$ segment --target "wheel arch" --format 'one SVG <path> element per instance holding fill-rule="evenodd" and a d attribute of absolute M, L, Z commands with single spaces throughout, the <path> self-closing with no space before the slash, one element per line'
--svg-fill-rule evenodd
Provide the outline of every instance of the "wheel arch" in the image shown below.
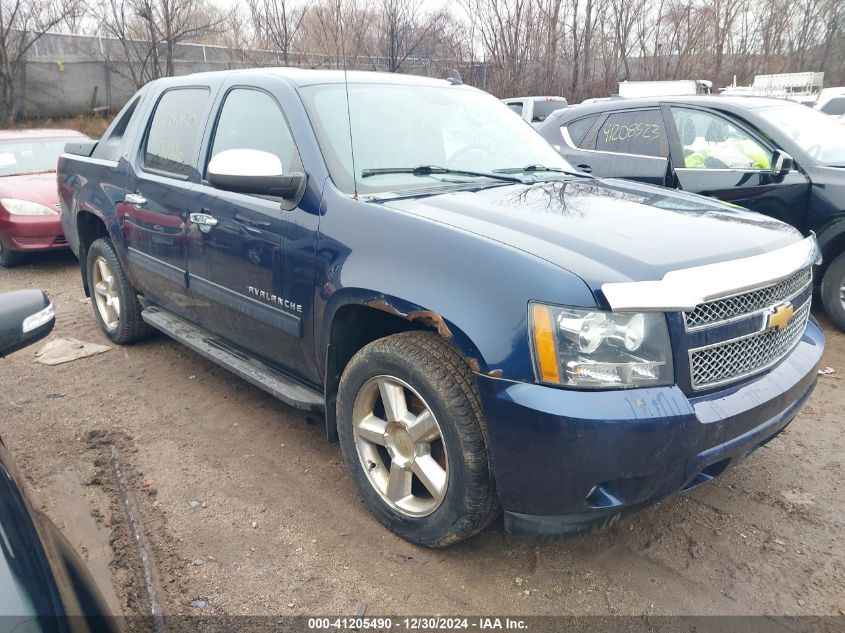
<path fill-rule="evenodd" d="M 337 441 L 337 430 L 335 404 L 340 377 L 348 363 L 357 351 L 374 340 L 406 331 L 428 331 L 436 334 L 453 348 L 474 372 L 486 371 L 487 366 L 477 346 L 461 329 L 438 312 L 394 296 L 358 288 L 344 288 L 331 296 L 319 326 L 317 358 L 323 375 L 326 403 L 326 433 L 330 441 Z"/>
<path fill-rule="evenodd" d="M 100 216 L 90 211 L 83 209 L 79 209 L 76 219 L 77 233 L 79 241 L 79 250 L 78 254 L 83 285 L 83 287 L 86 297 L 90 297 L 90 286 L 87 271 L 87 263 L 88 251 L 92 243 L 99 238 L 111 238 L 105 222 Z"/>
<path fill-rule="evenodd" d="M 817 241 L 823 258 L 823 262 L 820 271 L 822 275 L 829 265 L 837 256 L 845 251 L 845 212 L 842 213 L 825 225 L 817 234 Z"/>

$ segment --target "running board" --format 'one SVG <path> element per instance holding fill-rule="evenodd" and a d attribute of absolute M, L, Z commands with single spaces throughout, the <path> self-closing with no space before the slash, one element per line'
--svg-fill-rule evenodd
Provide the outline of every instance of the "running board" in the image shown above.
<path fill-rule="evenodd" d="M 233 347 L 215 335 L 161 308 L 150 306 L 143 310 L 141 316 L 146 323 L 254 385 L 266 391 L 285 403 L 298 408 L 313 411 L 322 411 L 324 407 L 324 398 L 322 394 L 288 377 L 258 360 Z"/>

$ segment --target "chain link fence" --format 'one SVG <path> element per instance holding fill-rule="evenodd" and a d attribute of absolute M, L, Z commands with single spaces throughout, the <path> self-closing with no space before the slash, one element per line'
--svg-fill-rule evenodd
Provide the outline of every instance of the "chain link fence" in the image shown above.
<path fill-rule="evenodd" d="M 149 42 L 123 43 L 115 38 L 48 33 L 41 36 L 29 50 L 17 86 L 16 116 L 26 118 L 74 116 L 99 111 L 113 111 L 125 104 L 138 88 L 139 63 L 126 58 L 142 59 L 150 52 Z M 330 55 L 289 53 L 286 58 L 282 53 L 268 50 L 244 50 L 211 45 L 181 43 L 173 46 L 174 74 L 179 75 L 199 72 L 263 66 L 288 66 L 333 69 L 343 68 L 345 62 L 348 69 L 382 71 L 389 70 L 389 59 L 376 56 L 339 57 Z M 422 58 L 411 58 L 403 61 L 402 72 L 446 78 L 456 66 L 464 73 L 481 77 L 482 67 L 467 68 L 465 64 Z M 164 59 L 164 44 L 159 46 L 159 58 Z M 133 43 L 138 48 L 127 55 L 127 50 Z"/>

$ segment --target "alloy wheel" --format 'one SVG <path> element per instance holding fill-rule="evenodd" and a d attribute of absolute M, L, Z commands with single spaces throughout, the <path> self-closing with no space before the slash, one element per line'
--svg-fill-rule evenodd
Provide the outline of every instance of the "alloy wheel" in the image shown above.
<path fill-rule="evenodd" d="M 841 283 L 839 294 L 840 296 L 840 301 L 842 305 L 843 309 L 845 309 L 845 279 L 844 277 Z"/>
<path fill-rule="evenodd" d="M 118 328 L 120 317 L 120 297 L 116 279 L 114 274 L 104 257 L 100 256 L 95 261 L 92 272 L 92 286 L 94 290 L 94 296 L 98 312 L 106 326 L 110 331 Z"/>
<path fill-rule="evenodd" d="M 370 379 L 359 390 L 353 408 L 353 427 L 354 441 L 361 464 L 373 488 L 390 507 L 403 514 L 414 517 L 423 517 L 431 514 L 440 506 L 446 494 L 448 483 L 448 459 L 440 427 L 430 407 L 410 385 L 393 376 L 381 375 Z"/>

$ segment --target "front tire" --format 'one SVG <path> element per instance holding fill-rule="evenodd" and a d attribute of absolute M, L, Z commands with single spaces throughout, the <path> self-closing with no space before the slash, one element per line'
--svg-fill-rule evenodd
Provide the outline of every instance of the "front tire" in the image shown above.
<path fill-rule="evenodd" d="M 110 240 L 106 238 L 100 238 L 93 242 L 88 251 L 87 260 L 87 275 L 91 296 L 91 302 L 99 325 L 108 338 L 115 343 L 123 345 L 141 340 L 149 334 L 150 328 L 141 317 L 142 308 Z"/>
<path fill-rule="evenodd" d="M 829 265 L 822 279 L 820 290 L 821 299 L 826 312 L 829 317 L 839 329 L 845 331 L 845 253 L 842 253 Z"/>
<path fill-rule="evenodd" d="M 338 433 L 345 463 L 365 504 L 379 521 L 406 540 L 428 547 L 444 547 L 476 534 L 496 518 L 499 508 L 479 400 L 470 369 L 459 355 L 441 338 L 429 332 L 406 332 L 380 339 L 362 348 L 350 361 L 341 378 L 337 401 Z"/>
<path fill-rule="evenodd" d="M 22 261 L 22 254 L 16 251 L 11 250 L 5 242 L 0 237 L 0 267 L 9 268 L 17 266 Z"/>

